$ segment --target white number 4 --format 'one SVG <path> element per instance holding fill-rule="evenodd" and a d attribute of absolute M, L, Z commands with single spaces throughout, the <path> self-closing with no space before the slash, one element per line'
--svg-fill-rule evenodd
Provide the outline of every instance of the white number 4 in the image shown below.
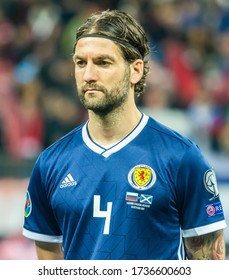
<path fill-rule="evenodd" d="M 101 211 L 100 208 L 100 195 L 94 195 L 94 202 L 93 213 L 93 217 L 104 218 L 105 218 L 105 222 L 104 227 L 103 234 L 109 234 L 110 226 L 111 215 L 112 207 L 112 202 L 108 202 L 107 205 L 107 210 L 105 211 Z"/>

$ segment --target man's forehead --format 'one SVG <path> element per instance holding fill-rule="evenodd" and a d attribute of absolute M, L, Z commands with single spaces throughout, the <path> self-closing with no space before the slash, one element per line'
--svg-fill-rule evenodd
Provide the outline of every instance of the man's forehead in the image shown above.
<path fill-rule="evenodd" d="M 81 38 L 81 39 L 77 41 L 75 48 L 75 55 L 79 56 L 84 55 L 90 53 L 94 55 L 106 56 L 107 55 L 112 56 L 121 55 L 121 50 L 118 44 L 115 43 L 108 39 L 102 38 L 93 38 L 90 37 L 86 38 Z"/>

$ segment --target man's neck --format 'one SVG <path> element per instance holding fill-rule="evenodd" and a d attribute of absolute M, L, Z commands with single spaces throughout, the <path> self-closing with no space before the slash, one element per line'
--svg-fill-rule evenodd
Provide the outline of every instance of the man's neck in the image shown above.
<path fill-rule="evenodd" d="M 136 127 L 140 120 L 142 115 L 140 111 L 136 108 L 133 110 L 127 110 L 118 113 L 114 112 L 110 113 L 105 116 L 98 115 L 93 112 L 89 111 L 89 117 L 88 128 L 90 136 L 97 144 L 103 145 L 107 145 L 115 143 L 123 139 Z"/>

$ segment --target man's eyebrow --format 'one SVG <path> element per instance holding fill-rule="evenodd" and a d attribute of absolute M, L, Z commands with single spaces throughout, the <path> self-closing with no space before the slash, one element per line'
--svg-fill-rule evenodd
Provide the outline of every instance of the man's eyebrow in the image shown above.
<path fill-rule="evenodd" d="M 103 60 L 107 59 L 113 61 L 115 61 L 115 58 L 112 56 L 107 54 L 105 55 L 99 55 L 94 59 L 97 60 Z"/>
<path fill-rule="evenodd" d="M 83 58 L 76 54 L 74 54 L 73 57 L 73 61 L 75 61 L 77 59 L 83 59 Z"/>
<path fill-rule="evenodd" d="M 104 54 L 106 55 L 99 55 L 91 59 L 96 60 L 103 60 L 107 59 L 113 61 L 115 61 L 115 58 L 112 56 L 108 54 Z M 73 57 L 73 61 L 75 61 L 77 59 L 81 60 L 85 60 L 85 59 L 84 57 L 77 54 L 74 54 Z"/>

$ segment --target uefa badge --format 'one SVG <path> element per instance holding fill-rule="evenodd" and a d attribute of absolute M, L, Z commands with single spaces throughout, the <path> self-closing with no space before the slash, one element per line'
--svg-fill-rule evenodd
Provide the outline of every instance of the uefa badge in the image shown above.
<path fill-rule="evenodd" d="M 30 214 L 32 210 L 32 204 L 29 192 L 27 190 L 26 195 L 26 199 L 24 212 L 24 216 L 27 218 Z"/>
<path fill-rule="evenodd" d="M 128 175 L 128 180 L 131 186 L 136 189 L 141 190 L 146 190 L 152 187 L 156 181 L 156 174 L 154 170 L 149 166 L 147 165 L 141 164 L 136 166 L 131 169 Z"/>
<path fill-rule="evenodd" d="M 216 178 L 215 173 L 212 169 L 210 169 L 206 171 L 204 175 L 204 181 L 205 187 L 207 190 L 209 192 L 213 194 L 213 197 L 209 200 L 212 200 L 218 197 L 219 195 L 218 187 L 217 186 L 217 182 Z"/>

